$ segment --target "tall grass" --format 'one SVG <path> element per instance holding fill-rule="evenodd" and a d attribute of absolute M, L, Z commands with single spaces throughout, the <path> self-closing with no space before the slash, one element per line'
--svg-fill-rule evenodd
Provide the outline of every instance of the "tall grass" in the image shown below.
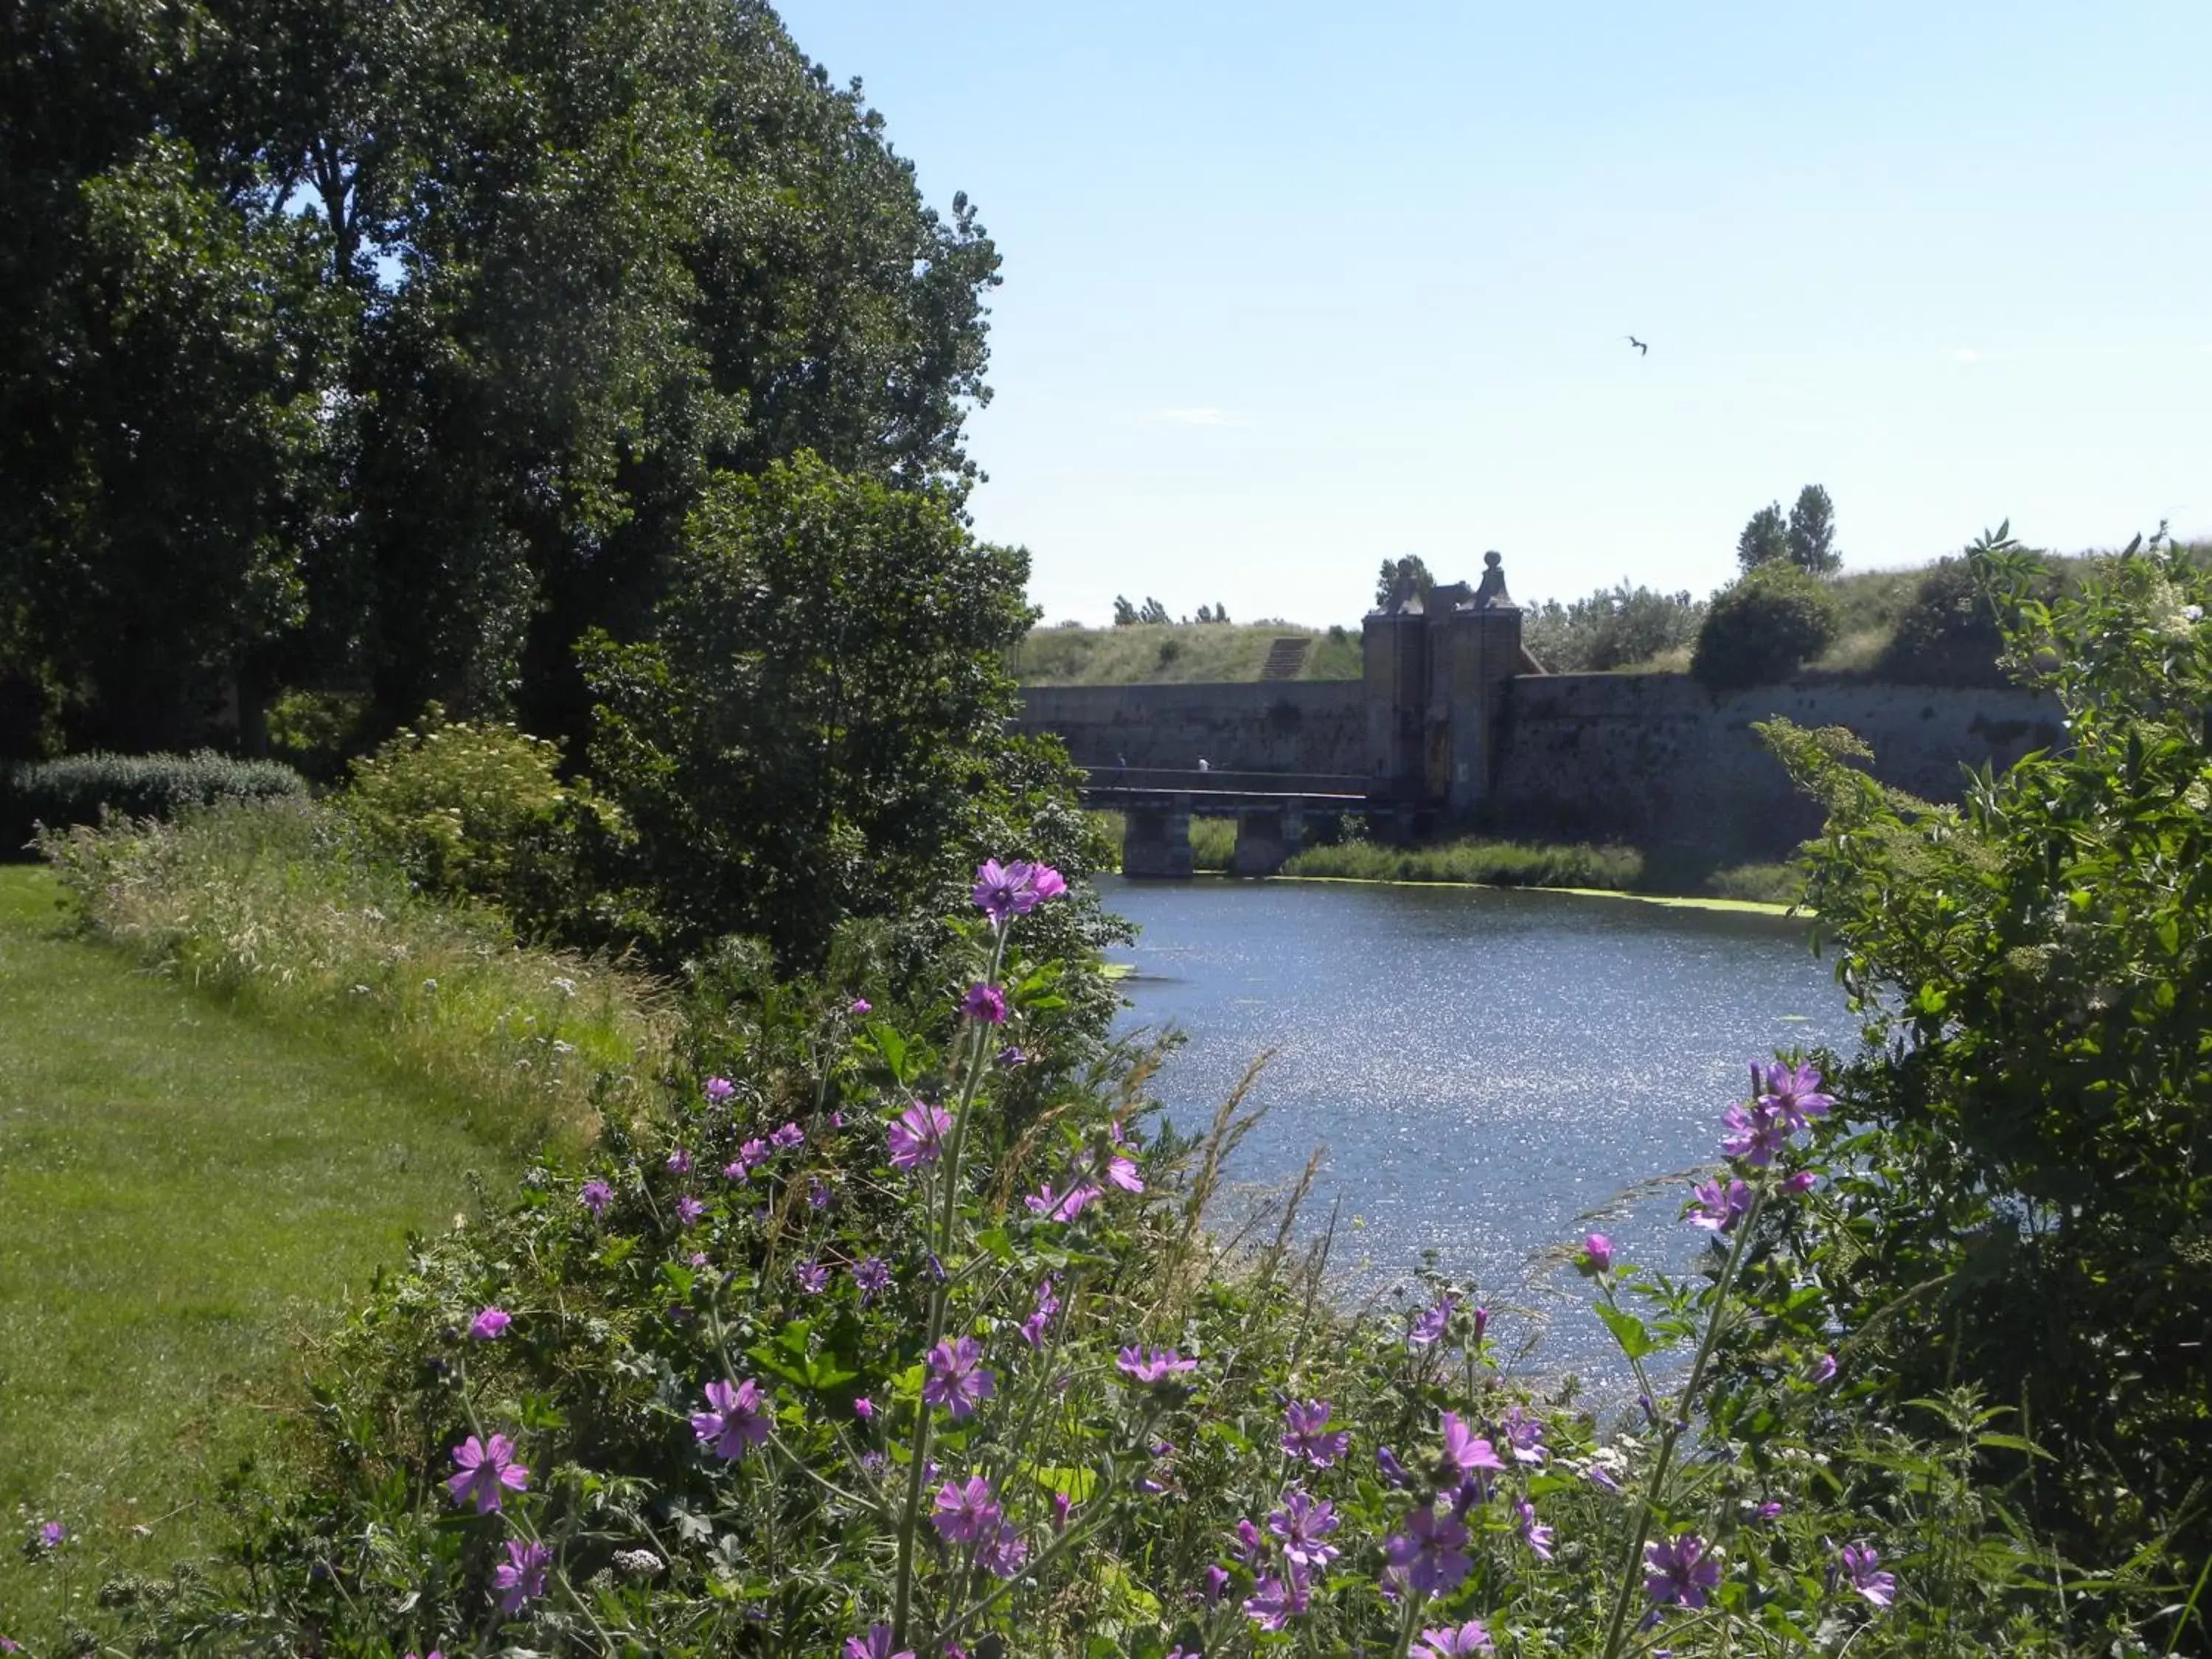
<path fill-rule="evenodd" d="M 149 966 L 295 1030 L 311 1030 L 372 1062 L 412 1074 L 483 1108 L 496 1121 L 476 1127 L 491 1139 L 521 1147 L 550 1136 L 580 1143 L 607 1113 L 627 1118 L 642 1112 L 670 1054 L 676 1018 L 652 985 L 605 963 L 518 945 L 494 915 L 450 908 L 411 892 L 398 872 L 367 857 L 337 815 L 307 801 L 221 805 L 170 823 L 78 827 L 41 842 L 88 927 Z"/>
<path fill-rule="evenodd" d="M 1540 887 L 1575 887 L 1622 890 L 1634 890 L 1643 876 L 1644 855 L 1634 848 L 1611 846 L 1533 844 L 1470 838 L 1431 846 L 1401 849 L 1358 840 L 1306 849 L 1285 864 L 1284 875 L 1387 881 L 1429 882 Z"/>

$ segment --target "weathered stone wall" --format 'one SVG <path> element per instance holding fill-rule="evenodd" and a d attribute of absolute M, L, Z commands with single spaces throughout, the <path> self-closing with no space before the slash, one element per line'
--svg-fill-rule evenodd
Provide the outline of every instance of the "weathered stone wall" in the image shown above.
<path fill-rule="evenodd" d="M 1201 757 L 1215 769 L 1240 772 L 1359 774 L 1367 770 L 1362 682 L 1349 680 L 1085 687 L 1024 687 L 1019 729 L 1055 733 L 1063 738 L 1078 764 L 1108 769 L 1125 761 L 1131 769 L 1191 769 Z"/>
<path fill-rule="evenodd" d="M 2063 737 L 2055 702 L 2017 689 L 1978 690 L 1870 684 L 1810 677 L 1796 683 L 1716 696 L 1682 674 L 1520 676 L 1510 681 L 1501 712 L 1499 764 L 1486 818 L 1505 834 L 1619 839 L 1643 845 L 1678 843 L 1734 859 L 1778 856 L 1820 828 L 1819 809 L 1793 791 L 1783 769 L 1749 727 L 1778 714 L 1806 726 L 1848 726 L 1875 750 L 1875 775 L 1925 799 L 1958 800 L 1961 765 L 1993 763 L 2001 769 L 2032 749 L 2056 746 Z"/>

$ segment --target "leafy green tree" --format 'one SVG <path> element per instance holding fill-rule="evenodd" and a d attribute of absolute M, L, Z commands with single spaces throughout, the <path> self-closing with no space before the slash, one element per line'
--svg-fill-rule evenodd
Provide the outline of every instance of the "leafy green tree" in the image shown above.
<path fill-rule="evenodd" d="M 2064 709 L 2069 744 L 1973 780 L 1962 807 L 1932 806 L 1887 790 L 1850 763 L 1864 753 L 1848 736 L 1776 724 L 1767 736 L 1797 780 L 1826 805 L 1827 829 L 1808 849 L 1808 896 L 1872 1042 L 1841 1091 L 1859 1136 L 1850 1142 L 1858 1174 L 1838 1182 L 1828 1211 L 1851 1347 L 1899 1404 L 1955 1383 L 1977 1384 L 2051 1455 L 2012 1455 L 2019 1501 L 2063 1528 L 2064 1541 L 2084 1564 L 2148 1571 L 2164 1552 L 2190 1582 L 2212 1540 L 2203 1497 L 2212 1480 L 2212 576 L 2160 543 L 2131 547 L 2068 596 L 2046 599 L 2048 569 L 1999 530 L 1966 554 L 2002 621 L 2008 666 Z"/>
<path fill-rule="evenodd" d="M 1786 679 L 1833 641 L 1838 628 L 1838 606 L 1828 586 L 1785 561 L 1758 565 L 1713 598 L 1698 632 L 1689 672 L 1703 684 L 1716 689 L 1735 689 Z"/>
<path fill-rule="evenodd" d="M 1139 619 L 1138 608 L 1124 596 L 1117 595 L 1114 603 L 1114 625 L 1118 627 L 1134 625 Z"/>
<path fill-rule="evenodd" d="M 1842 555 L 1834 546 L 1834 519 L 1832 501 L 1823 486 L 1809 483 L 1803 488 L 1790 512 L 1786 531 L 1787 557 L 1800 568 L 1818 576 L 1832 574 L 1841 567 Z"/>
<path fill-rule="evenodd" d="M 1148 596 L 1138 614 L 1139 621 L 1150 624 L 1167 624 L 1174 620 L 1163 604 L 1156 599 Z"/>
<path fill-rule="evenodd" d="M 1626 580 L 1567 605 L 1548 600 L 1524 615 L 1524 643 L 1551 672 L 1604 672 L 1647 662 L 1664 653 L 1687 646 L 1694 641 L 1706 607 L 1686 590 L 1669 594 L 1632 585 Z"/>
<path fill-rule="evenodd" d="M 1389 607 L 1395 593 L 1416 598 L 1425 604 L 1436 583 L 1425 562 L 1417 555 L 1407 555 L 1395 560 L 1384 559 L 1378 573 L 1375 604 L 1376 610 Z"/>
<path fill-rule="evenodd" d="M 728 933 L 763 937 L 787 963 L 818 963 L 837 924 L 852 916 L 902 918 L 951 904 L 981 857 L 1042 856 L 1079 875 L 1104 852 L 1072 799 L 1073 770 L 1058 746 L 1008 736 L 1016 688 L 1004 664 L 1034 617 L 1023 599 L 1026 554 L 972 541 L 948 493 L 906 490 L 845 474 L 806 453 L 753 477 L 724 474 L 714 483 L 694 520 L 648 639 L 627 645 L 599 635 L 586 646 L 586 674 L 600 705 L 593 767 L 635 829 L 642 869 L 672 947 L 689 950 Z"/>
<path fill-rule="evenodd" d="M 1788 531 L 1778 501 L 1756 511 L 1738 537 L 1737 557 L 1741 570 L 1747 573 L 1765 565 L 1786 560 L 1790 555 Z"/>

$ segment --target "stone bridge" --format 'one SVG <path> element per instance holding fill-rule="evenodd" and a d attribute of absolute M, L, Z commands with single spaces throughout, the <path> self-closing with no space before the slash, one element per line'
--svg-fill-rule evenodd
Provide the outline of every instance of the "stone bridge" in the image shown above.
<path fill-rule="evenodd" d="M 1358 775 L 1297 774 L 1116 767 L 1090 769 L 1082 793 L 1086 805 L 1123 812 L 1122 874 L 1133 878 L 1187 878 L 1194 873 L 1190 829 L 1193 814 L 1235 817 L 1237 828 L 1230 868 L 1232 875 L 1272 875 L 1304 847 L 1307 812 L 1360 811 L 1370 805 L 1366 777 Z"/>

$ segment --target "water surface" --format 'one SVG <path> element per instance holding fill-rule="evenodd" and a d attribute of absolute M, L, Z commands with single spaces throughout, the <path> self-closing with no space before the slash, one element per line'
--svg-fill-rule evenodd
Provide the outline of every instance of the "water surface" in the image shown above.
<path fill-rule="evenodd" d="M 1252 1098 L 1272 1109 L 1242 1151 L 1236 1175 L 1256 1182 L 1293 1176 L 1316 1144 L 1329 1152 L 1312 1218 L 1341 1199 L 1339 1263 L 1368 1287 L 1392 1283 L 1433 1248 L 1446 1271 L 1474 1279 L 1488 1301 L 1556 1313 L 1542 1357 L 1547 1364 L 1586 1365 L 1602 1360 L 1603 1334 L 1547 1255 L 1598 1224 L 1627 1251 L 1685 1262 L 1696 1240 L 1676 1219 L 1685 1188 L 1677 1182 L 1592 1224 L 1634 1187 L 1716 1158 L 1721 1112 L 1746 1092 L 1748 1060 L 1790 1045 L 1850 1047 L 1856 1030 L 1827 965 L 1810 954 L 1802 921 L 1528 890 L 1299 882 L 1146 884 L 1103 879 L 1105 904 L 1141 926 L 1121 1028 L 1176 1026 L 1189 1038 L 1163 1070 L 1158 1090 L 1178 1127 L 1197 1130 L 1257 1054 L 1277 1051 Z"/>

